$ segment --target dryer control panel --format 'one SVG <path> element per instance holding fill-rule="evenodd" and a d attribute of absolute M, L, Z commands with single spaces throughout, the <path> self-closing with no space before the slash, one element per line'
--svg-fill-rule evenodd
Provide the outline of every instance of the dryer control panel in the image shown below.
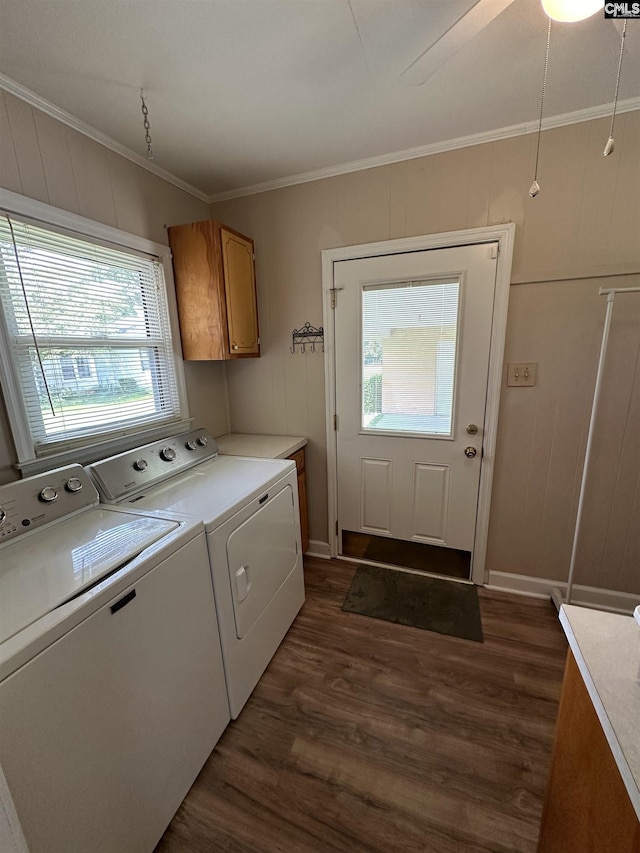
<path fill-rule="evenodd" d="M 79 465 L 69 465 L 11 483 L 0 487 L 0 543 L 10 540 L 50 522 L 87 508 L 97 505 L 99 497 L 95 487 L 85 470 Z"/>
<path fill-rule="evenodd" d="M 204 429 L 197 429 L 188 432 L 162 439 L 92 464 L 87 469 L 96 485 L 103 501 L 107 503 L 115 503 L 126 497 L 132 496 L 194 466 L 199 463 L 218 455 L 217 441 Z"/>

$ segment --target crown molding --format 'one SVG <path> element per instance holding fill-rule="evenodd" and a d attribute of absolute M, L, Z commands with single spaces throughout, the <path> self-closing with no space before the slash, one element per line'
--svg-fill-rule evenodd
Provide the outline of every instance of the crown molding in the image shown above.
<path fill-rule="evenodd" d="M 0 73 L 0 88 L 91 139 L 180 189 L 204 202 L 207 203 L 210 196 L 148 160 L 142 156 L 44 98 L 6 75 Z"/>
<path fill-rule="evenodd" d="M 34 107 L 157 176 L 183 191 L 206 203 L 211 204 L 374 168 L 527 134 L 537 132 L 538 120 L 526 122 L 494 130 L 418 147 L 349 162 L 218 193 L 208 194 L 191 185 L 44 98 L 0 72 L 0 88 L 30 104 Z M 543 131 L 610 116 L 614 105 L 609 103 L 548 118 L 543 121 Z M 620 101 L 617 106 L 617 114 L 640 109 L 640 97 Z"/>
<path fill-rule="evenodd" d="M 429 156 L 467 147 L 489 143 L 538 131 L 538 119 L 498 129 L 392 153 L 354 161 L 228 191 L 210 195 L 207 200 L 211 204 L 342 175 Z M 543 131 L 610 116 L 614 105 L 610 103 L 559 115 L 543 120 Z M 617 102 L 617 114 L 636 110 L 640 110 L 640 97 Z"/>

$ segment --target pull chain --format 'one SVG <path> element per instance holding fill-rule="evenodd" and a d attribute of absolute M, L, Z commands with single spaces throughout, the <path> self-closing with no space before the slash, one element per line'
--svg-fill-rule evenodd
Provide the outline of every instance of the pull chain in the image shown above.
<path fill-rule="evenodd" d="M 627 19 L 625 18 L 623 27 L 618 67 L 615 91 L 613 110 L 609 137 L 602 154 L 606 157 L 613 153 L 615 146 L 615 141 L 613 136 L 615 119 L 616 115 L 622 63 L 623 57 L 627 25 Z"/>
<path fill-rule="evenodd" d="M 147 147 L 147 153 L 146 155 L 148 160 L 153 160 L 153 156 L 151 144 L 150 125 L 148 118 L 148 109 L 144 97 L 144 91 L 141 87 L 140 94 L 142 104 L 141 109 L 143 116 L 143 124 L 145 131 L 145 140 Z"/>
<path fill-rule="evenodd" d="M 540 191 L 540 186 L 537 179 L 538 175 L 538 171 L 540 147 L 543 115 L 547 78 L 550 45 L 551 29 L 551 19 L 549 16 L 548 23 L 545 58 L 543 79 L 540 108 L 536 150 L 536 156 L 534 172 L 534 180 L 529 190 L 529 194 L 531 198 L 536 197 Z"/>

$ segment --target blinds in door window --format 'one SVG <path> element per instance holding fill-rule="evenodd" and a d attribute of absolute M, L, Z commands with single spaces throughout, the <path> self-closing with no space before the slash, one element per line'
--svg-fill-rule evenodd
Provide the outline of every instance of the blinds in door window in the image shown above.
<path fill-rule="evenodd" d="M 0 219 L 0 296 L 5 330 L 12 359 L 13 379 L 19 387 L 36 455 L 42 455 L 62 449 L 176 420 L 181 416 L 162 264 L 155 258 L 2 215 Z"/>
<path fill-rule="evenodd" d="M 459 280 L 442 282 L 425 280 L 364 285 L 362 291 L 362 343 L 361 364 L 362 386 L 362 431 L 411 434 L 450 437 L 452 432 L 456 371 L 460 284 Z"/>

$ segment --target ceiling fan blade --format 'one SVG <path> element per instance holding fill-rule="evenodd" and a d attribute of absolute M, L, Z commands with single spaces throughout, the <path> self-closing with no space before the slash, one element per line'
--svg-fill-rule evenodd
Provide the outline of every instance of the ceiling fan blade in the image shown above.
<path fill-rule="evenodd" d="M 425 83 L 437 70 L 486 27 L 499 15 L 515 1 L 513 0 L 478 0 L 472 8 L 434 42 L 400 74 L 400 80 L 408 86 L 419 86 Z"/>

